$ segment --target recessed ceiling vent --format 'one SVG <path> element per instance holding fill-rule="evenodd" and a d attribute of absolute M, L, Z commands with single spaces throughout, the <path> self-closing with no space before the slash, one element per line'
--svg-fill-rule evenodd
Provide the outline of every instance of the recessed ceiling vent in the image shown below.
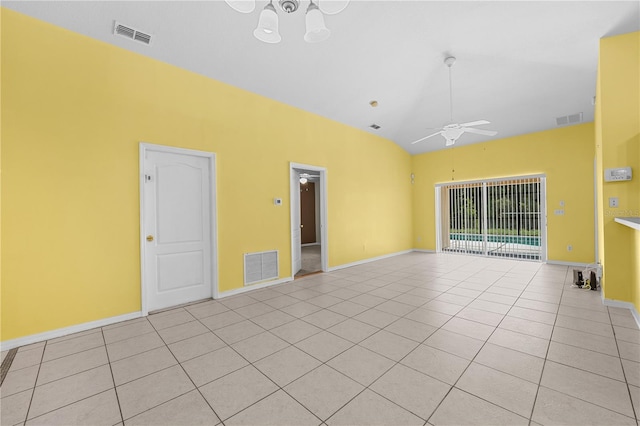
<path fill-rule="evenodd" d="M 571 115 L 558 117 L 556 118 L 557 126 L 562 126 L 575 124 L 579 123 L 583 121 L 583 113 L 581 112 L 579 113 L 573 114 Z"/>
<path fill-rule="evenodd" d="M 382 127 L 376 124 L 372 124 L 368 127 L 374 128 L 373 129 L 377 130 L 381 128 Z"/>
<path fill-rule="evenodd" d="M 116 21 L 114 27 L 114 34 L 149 45 L 151 44 L 152 35 L 123 24 Z"/>

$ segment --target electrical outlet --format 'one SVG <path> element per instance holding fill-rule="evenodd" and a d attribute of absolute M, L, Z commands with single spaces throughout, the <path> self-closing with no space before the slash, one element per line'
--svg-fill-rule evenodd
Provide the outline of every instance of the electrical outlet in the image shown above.
<path fill-rule="evenodd" d="M 418 236 L 417 239 L 418 242 L 421 242 L 422 241 L 422 237 L 420 236 Z"/>
<path fill-rule="evenodd" d="M 568 245 L 567 247 L 567 251 L 570 251 L 568 252 L 572 251 L 573 248 L 572 245 Z"/>
<path fill-rule="evenodd" d="M 609 207 L 612 208 L 617 208 L 619 205 L 619 198 L 617 197 L 609 197 Z"/>

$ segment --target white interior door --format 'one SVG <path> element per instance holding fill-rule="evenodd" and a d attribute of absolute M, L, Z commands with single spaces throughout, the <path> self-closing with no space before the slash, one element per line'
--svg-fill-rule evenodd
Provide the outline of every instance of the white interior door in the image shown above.
<path fill-rule="evenodd" d="M 144 155 L 142 232 L 143 256 L 143 313 L 155 310 L 212 297 L 213 293 L 212 276 L 213 253 L 212 234 L 213 165 L 212 154 L 173 149 L 163 150 L 143 149 Z"/>
<path fill-rule="evenodd" d="M 292 275 L 293 276 L 302 269 L 301 263 L 302 259 L 301 246 L 301 236 L 300 203 L 300 186 L 299 182 L 300 178 L 300 173 L 292 168 L 291 177 L 291 192 L 292 214 L 291 228 L 292 236 L 292 262 L 293 266 Z"/>

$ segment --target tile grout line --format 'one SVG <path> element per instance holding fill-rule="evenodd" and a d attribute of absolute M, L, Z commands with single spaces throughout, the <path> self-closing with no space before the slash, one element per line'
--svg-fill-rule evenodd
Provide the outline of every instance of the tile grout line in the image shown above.
<path fill-rule="evenodd" d="M 108 392 L 110 389 L 105 390 L 91 395 L 86 396 L 75 401 L 70 402 L 32 418 L 32 419 L 36 419 L 61 409 L 72 405 L 98 395 Z M 34 395 L 35 393 L 35 389 L 40 386 L 44 386 L 58 381 L 84 373 L 88 371 L 94 370 L 109 364 L 109 361 L 108 363 L 97 366 L 78 372 L 56 379 L 38 386 L 36 377 L 36 385 L 34 385 Z M 100 346 L 97 347 L 67 355 L 65 357 L 70 356 L 71 356 L 91 350 L 99 348 Z M 47 362 L 49 362 L 64 358 L 64 357 L 60 357 L 53 360 L 40 363 L 40 367 Z M 40 368 L 38 374 L 38 377 L 40 372 Z M 43 352 L 43 358 L 44 356 L 44 350 Z M 115 391 L 115 385 L 114 387 L 114 393 Z M 105 351 L 106 353 L 106 346 Z"/>
<path fill-rule="evenodd" d="M 456 387 L 457 384 L 461 378 L 462 378 L 477 356 L 488 342 L 491 337 L 499 327 L 502 322 L 509 312 L 513 306 L 513 304 L 510 309 L 505 313 L 499 323 L 494 328 L 492 332 L 479 349 L 469 363 L 462 372 L 451 387 L 445 396 L 431 414 L 427 421 L 429 422 L 438 409 L 454 388 L 458 390 L 466 393 L 475 397 L 483 400 L 502 409 L 513 413 L 521 417 L 518 413 L 513 412 L 513 411 L 485 399 L 481 397 Z M 503 277 L 510 271 L 505 271 L 502 276 Z M 450 321 L 450 319 L 442 325 L 444 326 Z M 481 293 L 478 297 L 486 292 L 486 290 Z M 527 282 L 530 283 L 533 277 Z M 520 293 L 524 292 L 524 288 Z M 455 316 L 452 316 L 453 319 Z"/>
<path fill-rule="evenodd" d="M 537 402 L 542 380 L 547 362 L 549 352 L 551 345 L 553 334 L 559 313 L 559 306 L 554 319 L 554 323 L 552 327 L 552 332 L 549 337 L 549 341 L 545 355 L 541 372 L 532 406 L 529 418 L 529 424 L 533 423 L 533 416 Z M 560 301 L 561 301 L 565 291 L 567 274 L 569 274 L 569 270 L 568 266 L 565 275 L 565 279 L 563 282 Z M 560 303 L 557 305 L 560 306 Z"/>
<path fill-rule="evenodd" d="M 614 340 L 616 345 L 616 349 L 618 352 L 618 357 L 620 361 L 620 364 L 625 382 L 627 390 L 631 404 L 632 411 L 637 422 L 639 419 L 639 414 L 636 410 L 636 408 L 633 402 L 633 397 L 632 397 L 630 385 L 626 377 L 626 373 L 622 361 L 622 357 L 620 353 L 618 342 L 615 329 L 612 323 L 612 327 L 614 335 Z M 611 312 L 607 309 L 608 316 L 611 320 Z"/>
<path fill-rule="evenodd" d="M 213 331 L 211 331 L 214 335 L 222 341 L 228 347 L 232 350 L 239 356 L 245 360 L 249 364 L 244 366 L 230 372 L 213 380 L 202 385 L 203 386 L 216 381 L 248 366 L 251 366 L 277 387 L 277 389 L 261 398 L 255 401 L 251 404 L 237 412 L 225 419 L 223 419 L 216 413 L 221 422 L 224 426 L 224 421 L 228 420 L 246 410 L 265 399 L 271 396 L 280 390 L 281 390 L 299 404 L 312 415 L 319 419 L 322 423 L 322 420 L 312 412 L 303 404 L 291 395 L 282 387 L 272 379 L 263 372 L 250 361 L 224 340 Z M 251 322 L 264 330 L 264 331 L 269 333 L 280 339 L 280 338 L 262 327 L 261 326 L 250 321 Z M 209 402 L 200 391 L 200 389 L 197 385 L 196 387 L 209 406 L 213 409 L 209 403 Z M 288 348 L 295 345 L 285 341 L 289 345 L 279 351 L 273 352 L 275 353 L 279 352 Z M 274 354 L 270 354 L 255 361 L 257 362 L 269 356 Z M 185 374 L 191 379 L 191 378 L 185 370 Z M 233 343 L 238 343 L 249 338 Z M 304 374 L 307 374 L 315 369 L 313 369 L 308 372 Z M 234 312 L 236 311 L 230 308 Z M 297 380 L 298 378 L 290 382 Z M 321 366 L 315 367 L 317 368 Z"/>
<path fill-rule="evenodd" d="M 26 423 L 29 418 L 29 413 L 31 409 L 34 397 L 38 379 L 47 347 L 48 341 L 45 341 L 43 348 L 41 357 L 40 362 L 38 366 L 38 372 L 37 372 L 33 387 L 31 396 L 27 410 L 25 414 L 25 418 L 23 423 L 26 424 Z"/>
<path fill-rule="evenodd" d="M 182 364 L 173 353 L 164 340 L 159 334 L 155 326 L 149 321 L 150 324 L 154 330 L 159 336 L 163 343 L 165 348 L 167 349 L 188 379 L 190 380 L 194 387 L 194 389 L 185 392 L 159 404 L 151 407 L 127 419 L 133 418 L 169 402 L 177 399 L 191 392 L 195 389 L 200 395 L 218 419 L 220 423 L 217 424 L 224 424 L 221 418 L 201 392 L 199 388 L 184 368 Z M 164 371 L 175 366 L 174 364 L 170 366 L 153 372 L 149 374 L 130 381 L 125 383 L 131 383 L 144 377 L 147 377 L 160 371 Z M 192 316 L 193 316 L 190 312 L 186 311 Z M 200 322 L 197 318 L 196 321 Z M 191 337 L 197 337 L 196 335 Z M 124 417 L 123 422 L 124 424 Z"/>
<path fill-rule="evenodd" d="M 338 373 L 359 384 L 362 386 L 362 384 L 352 378 L 328 365 L 327 363 L 333 359 L 337 357 L 356 346 L 362 347 L 357 343 L 349 342 L 351 345 L 343 351 L 335 355 L 326 361 L 322 362 L 324 361 L 318 359 L 311 354 L 310 354 L 299 348 L 294 344 L 290 344 L 290 346 L 293 346 L 315 359 L 321 362 L 321 364 L 313 369 L 304 374 L 303 376 L 299 377 L 291 382 L 291 383 L 287 384 L 287 386 L 309 373 L 319 368 L 323 365 L 325 365 Z M 323 421 L 321 418 L 320 420 L 324 422 L 328 420 L 343 408 L 356 398 L 365 391 L 376 381 L 394 367 L 401 362 L 399 361 L 392 360 L 392 361 L 396 362 L 386 370 L 385 371 L 382 375 L 368 386 L 366 386 L 359 392 L 346 402 L 333 413 Z M 324 331 L 343 339 L 341 336 L 338 336 L 327 330 L 330 328 L 343 322 L 347 321 L 349 319 L 355 319 L 352 317 L 346 316 L 345 315 L 346 319 L 323 329 L 319 327 L 321 331 L 305 338 L 300 341 L 305 340 L 314 336 Z M 281 386 L 280 389 L 284 391 L 288 395 L 299 403 L 308 410 L 310 410 L 309 409 L 298 401 L 283 388 Z M 392 401 L 389 400 L 390 402 L 404 410 L 405 410 L 415 415 L 415 413 L 413 413 L 405 408 L 400 406 L 396 403 Z M 376 332 L 372 334 L 372 336 L 385 329 L 388 325 L 382 328 L 375 326 L 373 326 L 379 329 Z M 320 310 L 315 312 L 319 312 L 323 310 L 327 310 L 331 312 L 334 312 L 327 308 L 329 307 L 325 308 L 319 307 L 317 304 L 313 306 L 317 306 L 321 309 Z M 374 309 L 376 305 L 372 307 L 367 307 L 368 309 L 356 315 L 360 315 L 360 314 L 368 311 Z M 374 291 L 380 288 L 386 287 L 388 285 L 393 284 L 393 282 L 377 288 L 370 291 Z M 298 318 L 296 318 L 317 327 L 317 325 L 308 322 L 303 320 L 304 317 Z M 388 400 L 387 398 L 383 396 L 372 390 L 371 391 L 384 398 Z M 393 323 L 404 317 L 405 316 L 401 316 L 396 319 L 396 320 L 391 323 Z M 260 370 L 256 367 L 254 366 L 259 371 L 269 379 L 272 380 L 267 376 Z M 405 315 L 409 314 L 409 313 L 414 311 L 419 308 L 418 307 L 414 307 L 416 308 L 412 310 L 406 314 Z M 305 301 L 310 299 L 304 299 L 306 300 L 302 300 L 302 302 L 311 303 Z M 247 319 L 253 323 L 250 318 L 245 318 Z M 387 313 L 387 312 L 377 310 L 380 312 Z M 370 292 L 365 292 L 367 293 L 360 293 L 363 294 L 367 294 Z M 305 316 L 307 316 L 314 314 L 313 313 L 310 314 Z M 371 326 L 371 324 L 363 323 L 369 325 Z M 295 299 L 295 296 L 291 296 L 289 297 L 294 297 Z M 393 299 L 387 299 L 388 300 L 386 301 L 391 300 Z M 413 350 L 409 352 L 409 353 L 413 352 Z M 418 416 L 416 417 L 420 418 L 422 417 Z M 385 303 L 384 301 L 380 304 Z M 283 348 L 282 350 L 286 349 L 287 348 Z M 336 304 L 340 303 L 342 302 L 338 302 Z M 364 348 L 365 349 L 369 350 L 370 349 Z M 253 362 L 251 364 L 253 367 Z M 365 281 L 361 281 L 361 282 L 365 282 L 366 280 Z M 348 300 L 350 299 L 346 299 L 344 300 Z M 297 302 L 295 303 L 299 303 L 301 302 Z M 397 303 L 401 303 L 403 302 L 399 302 Z M 424 339 L 426 340 L 428 337 Z M 290 321 L 293 322 L 294 320 Z M 258 325 L 259 327 L 259 324 L 255 324 Z M 377 355 L 377 352 L 373 352 L 376 353 Z M 280 385 L 275 384 L 278 386 Z M 269 332 L 269 330 L 266 331 Z M 407 290 L 410 291 L 412 290 Z M 320 296 L 315 296 L 318 297 Z M 353 296 L 356 297 L 358 296 Z M 355 320 L 358 321 L 360 320 Z M 399 336 L 402 337 L 404 336 Z M 416 348 L 418 347 L 417 345 Z M 269 356 L 271 355 L 266 355 Z"/>
<path fill-rule="evenodd" d="M 327 420 L 334 415 L 341 409 L 363 392 L 368 389 L 383 398 L 405 410 L 422 419 L 421 417 L 409 410 L 399 405 L 393 401 L 390 400 L 383 395 L 380 394 L 371 389 L 370 390 L 370 386 L 374 384 L 376 382 L 390 370 L 396 366 L 401 363 L 402 359 L 404 359 L 405 358 L 419 347 L 419 345 L 423 344 L 432 334 L 436 332 L 440 329 L 442 329 L 443 326 L 453 318 L 456 317 L 457 313 L 456 315 L 452 315 L 450 319 L 448 320 L 443 324 L 440 327 L 436 328 L 436 330 L 420 342 L 419 342 L 417 347 L 412 350 L 404 356 L 398 361 L 393 360 L 395 363 L 381 375 L 364 389 L 355 396 L 350 400 L 342 407 L 336 411 L 336 413 L 332 414 Z M 378 333 L 378 332 L 382 330 L 386 330 L 386 327 L 398 321 L 399 320 L 404 318 L 409 314 L 417 309 L 418 309 L 425 305 L 421 305 L 420 307 L 417 307 L 411 311 L 404 315 L 400 317 L 395 321 L 388 325 L 384 327 L 379 329 L 374 335 Z M 447 383 L 445 383 L 438 379 L 428 375 L 427 373 L 426 376 L 427 376 L 438 381 L 443 383 L 446 385 L 451 386 L 451 387 L 441 402 L 444 400 L 454 386 L 452 386 Z M 481 292 L 474 300 L 478 298 L 480 295 L 484 293 L 485 292 Z M 441 294 L 445 294 L 448 290 L 444 292 L 440 292 Z M 355 380 L 346 375 L 345 376 L 350 378 L 351 380 Z M 453 286 L 450 288 L 454 288 L 458 286 L 456 285 L 457 286 Z M 432 300 L 433 300 L 440 296 L 440 295 L 435 298 L 431 299 Z M 355 345 L 361 347 L 363 347 L 358 344 Z M 341 354 L 339 354 L 334 357 L 334 358 L 340 355 Z M 486 401 L 492 404 L 494 404 L 489 401 Z M 424 374 L 426 373 L 419 372 L 419 373 Z M 434 413 L 437 409 L 437 406 L 436 409 L 435 408 Z M 427 420 L 425 424 L 428 423 L 428 420 Z M 503 273 L 503 277 L 505 274 L 507 273 Z M 468 306 L 468 304 L 464 306 L 464 307 Z M 376 307 L 373 307 L 369 309 L 372 309 Z M 497 329 L 497 327 L 495 327 L 494 330 Z M 406 367 L 411 369 L 413 369 L 410 367 Z M 338 371 L 339 373 L 343 374 L 345 373 L 342 373 Z M 472 360 L 469 365 L 473 362 Z M 498 406 L 498 407 L 503 408 L 505 407 L 502 407 Z M 415 341 L 411 339 L 407 339 L 410 340 Z M 387 300 L 391 300 L 393 299 L 389 299 Z M 401 336 L 399 337 L 403 337 L 405 336 Z M 377 352 L 373 352 L 376 353 L 377 355 Z M 326 361 L 329 362 L 330 360 Z M 383 355 L 382 355 L 383 357 L 385 356 Z M 403 366 L 405 365 L 403 364 L 402 364 Z M 329 366 L 330 368 L 332 367 L 330 366 Z M 358 383 L 357 380 L 356 383 Z M 430 415 L 429 419 L 431 417 Z M 406 291 L 405 294 L 407 293 Z M 398 302 L 401 303 L 403 302 Z M 486 345 L 486 340 L 485 343 Z M 368 348 L 363 348 L 366 349 Z M 418 370 L 413 370 L 416 371 Z M 518 413 L 513 413 L 516 414 Z"/>
<path fill-rule="evenodd" d="M 248 364 L 227 373 L 209 382 L 205 383 L 198 387 L 183 367 L 181 362 L 176 359 L 174 354 L 173 354 L 167 344 L 167 349 L 171 352 L 174 357 L 196 389 L 207 403 L 208 405 L 216 415 L 220 421 L 220 424 L 224 425 L 224 421 L 228 420 L 243 411 L 247 410 L 247 409 L 281 390 L 287 394 L 299 404 L 322 422 L 322 419 L 319 418 L 304 405 L 287 392 L 285 389 L 275 382 L 265 374 L 251 362 L 228 343 L 223 339 L 215 333 L 215 331 L 206 328 L 226 345 L 226 346 L 207 353 L 214 352 L 218 350 L 223 349 L 227 347 L 235 352 L 239 356 L 245 360 Z M 247 366 L 251 366 L 257 370 L 261 374 L 265 377 L 277 387 L 277 389 L 261 398 L 253 402 L 253 403 L 234 414 L 225 419 L 223 419 L 218 415 L 209 402 L 200 391 L 200 387 L 205 386 L 216 381 L 247 367 Z M 233 343 L 234 344 L 241 342 L 255 336 L 251 336 Z M 285 342 L 289 345 L 287 347 L 280 349 L 282 350 L 295 345 Z M 259 325 L 254 323 L 256 325 L 261 328 L 263 328 L 264 332 L 270 332 Z M 233 308 L 229 308 L 230 311 L 237 313 Z M 271 354 L 257 360 L 258 361 L 271 355 Z M 248 320 L 253 323 L 249 318 L 244 318 L 244 320 Z M 314 368 L 305 374 L 307 374 L 316 369 Z M 166 401 L 158 405 L 158 406 L 164 404 L 169 401 Z M 146 411 L 150 410 L 157 407 L 155 406 Z M 195 320 L 200 322 L 199 318 Z M 322 364 L 316 367 L 316 368 L 320 367 Z M 172 400 L 178 398 L 178 397 L 171 399 Z M 205 327 L 207 326 L 201 323 Z M 278 338 L 280 337 L 273 335 Z M 200 356 L 207 355 L 204 354 Z M 198 358 L 196 357 L 191 359 Z"/>
<path fill-rule="evenodd" d="M 124 423 L 124 418 L 122 412 L 122 408 L 120 403 L 120 399 L 115 382 L 115 379 L 109 353 L 104 335 L 104 331 L 101 327 L 102 340 L 103 339 L 105 351 L 106 354 L 113 385 L 113 390 L 116 397 L 116 401 L 118 405 L 118 410 L 120 415 L 120 419 L 123 425 Z"/>

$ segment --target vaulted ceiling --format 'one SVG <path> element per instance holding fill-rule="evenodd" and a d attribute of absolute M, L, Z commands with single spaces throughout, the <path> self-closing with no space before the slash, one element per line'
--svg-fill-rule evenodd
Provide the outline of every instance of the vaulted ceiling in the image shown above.
<path fill-rule="evenodd" d="M 450 54 L 458 58 L 453 68 L 453 121 L 461 122 L 485 119 L 492 123 L 480 127 L 499 131 L 496 137 L 465 134 L 456 143 L 462 145 L 549 129 L 557 127 L 556 117 L 583 112 L 583 121 L 593 121 L 599 38 L 640 30 L 640 1 L 471 1 L 377 1 L 353 0 L 342 13 L 324 17 L 332 36 L 324 42 L 313 44 L 304 42 L 306 0 L 302 0 L 299 11 L 288 15 L 279 10 L 281 43 L 265 44 L 252 36 L 260 12 L 267 2 L 258 0 L 255 11 L 249 14 L 238 13 L 222 1 L 3 1 L 3 6 L 88 36 L 177 66 L 390 139 L 410 153 L 419 153 L 444 148 L 444 140 L 440 135 L 412 146 L 413 141 L 434 132 L 430 129 L 449 124 L 449 74 L 442 60 Z M 152 43 L 147 45 L 113 35 L 114 20 L 154 35 Z M 374 109 L 370 104 L 373 99 L 379 103 Z M 374 123 L 381 127 L 377 130 L 368 127 Z"/>

